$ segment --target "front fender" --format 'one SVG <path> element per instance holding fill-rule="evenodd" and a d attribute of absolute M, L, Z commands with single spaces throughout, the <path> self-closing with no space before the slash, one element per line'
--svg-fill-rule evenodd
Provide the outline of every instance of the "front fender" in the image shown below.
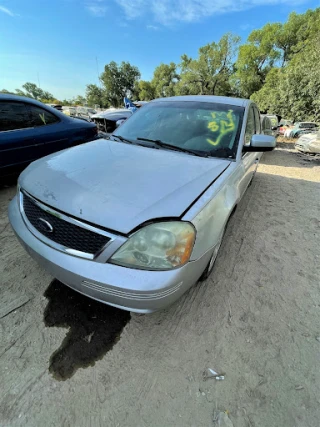
<path fill-rule="evenodd" d="M 213 248 L 217 244 L 224 229 L 235 207 L 238 203 L 240 199 L 240 190 L 239 185 L 241 172 L 239 168 L 232 168 L 222 175 L 201 197 L 186 214 L 182 220 L 190 221 L 195 227 L 197 232 L 196 240 L 190 260 L 195 260 L 199 258 L 205 253 Z"/>

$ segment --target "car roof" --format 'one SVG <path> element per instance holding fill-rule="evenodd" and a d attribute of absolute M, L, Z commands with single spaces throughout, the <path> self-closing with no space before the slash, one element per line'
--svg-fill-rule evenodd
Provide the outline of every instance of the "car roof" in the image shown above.
<path fill-rule="evenodd" d="M 53 104 L 47 105 L 49 104 L 45 104 L 32 98 L 12 94 L 8 94 L 0 93 L 0 101 L 13 101 L 28 102 L 37 106 L 41 106 L 41 107 L 45 106 L 56 105 L 61 105 L 59 104 Z"/>
<path fill-rule="evenodd" d="M 222 96 L 206 95 L 188 95 L 186 96 L 178 96 L 163 98 L 156 99 L 150 102 L 152 103 L 165 101 L 172 102 L 185 101 L 217 103 L 225 104 L 230 105 L 245 107 L 253 102 L 251 100 L 245 99 L 229 97 Z"/>

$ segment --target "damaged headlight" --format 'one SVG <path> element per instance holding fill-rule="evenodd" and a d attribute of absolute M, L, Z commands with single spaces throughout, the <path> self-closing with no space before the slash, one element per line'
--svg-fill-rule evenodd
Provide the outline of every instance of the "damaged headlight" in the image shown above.
<path fill-rule="evenodd" d="M 140 269 L 155 270 L 169 270 L 183 265 L 189 261 L 193 247 L 196 233 L 194 228 L 189 222 L 174 221 L 176 222 L 166 222 L 156 223 L 146 226 L 131 236 L 127 241 L 111 258 L 110 262 L 118 265 Z"/>

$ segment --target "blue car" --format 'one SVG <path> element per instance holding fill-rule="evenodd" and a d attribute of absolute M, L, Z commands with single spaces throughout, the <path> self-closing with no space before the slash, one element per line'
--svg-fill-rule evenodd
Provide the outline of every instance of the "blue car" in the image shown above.
<path fill-rule="evenodd" d="M 97 126 L 93 123 L 89 123 L 85 121 L 69 117 L 53 108 L 30 98 L 4 94 L 0 94 L 0 177 L 15 174 L 20 171 L 33 161 L 40 158 L 55 152 L 96 139 L 98 135 Z"/>

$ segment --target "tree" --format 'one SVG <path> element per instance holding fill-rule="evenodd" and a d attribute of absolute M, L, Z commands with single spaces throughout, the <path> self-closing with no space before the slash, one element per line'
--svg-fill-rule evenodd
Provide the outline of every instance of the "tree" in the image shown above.
<path fill-rule="evenodd" d="M 298 53 L 296 53 L 285 68 L 277 69 L 272 70 L 267 76 L 265 85 L 256 93 L 252 95 L 252 99 L 257 102 L 260 108 L 272 113 L 276 113 L 294 120 L 312 120 L 316 122 L 320 120 L 320 69 L 318 65 L 320 54 L 320 37 L 318 34 L 315 38 L 311 39 L 307 45 Z"/>
<path fill-rule="evenodd" d="M 148 81 L 140 80 L 137 84 L 135 89 L 135 93 L 138 100 L 145 101 L 149 101 L 155 98 L 155 89 L 153 85 Z"/>
<path fill-rule="evenodd" d="M 14 93 L 9 91 L 6 89 L 2 89 L 0 92 L 0 93 L 7 94 L 14 94 Z"/>
<path fill-rule="evenodd" d="M 154 93 L 155 97 L 167 97 L 175 95 L 175 87 L 180 78 L 177 72 L 177 67 L 175 63 L 171 62 L 170 64 L 164 64 L 162 63 L 155 69 L 152 81 L 151 80 L 151 85 L 154 89 Z"/>
<path fill-rule="evenodd" d="M 134 91 L 135 86 L 135 82 L 139 80 L 141 75 L 139 69 L 128 62 L 122 62 L 119 66 L 116 62 L 112 61 L 106 65 L 104 71 L 100 77 L 105 89 L 107 99 L 112 105 L 117 106 L 122 105 L 124 96 L 130 96 Z"/>
<path fill-rule="evenodd" d="M 32 97 L 21 90 L 19 89 L 15 89 L 15 94 L 21 96 L 23 96 Z"/>
<path fill-rule="evenodd" d="M 37 100 L 44 99 L 48 100 L 50 99 L 54 99 L 54 96 L 50 93 L 41 89 L 35 84 L 30 82 L 26 82 L 22 87 L 26 92 L 26 96 L 31 97 Z"/>
<path fill-rule="evenodd" d="M 72 103 L 73 101 L 73 105 L 86 105 L 87 101 L 86 98 L 80 95 L 76 96 L 78 97 L 73 98 Z"/>
<path fill-rule="evenodd" d="M 181 58 L 182 61 L 180 65 L 181 69 L 180 81 L 177 90 L 180 94 L 199 94 L 226 95 L 230 94 L 230 86 L 229 79 L 232 72 L 233 60 L 240 38 L 229 33 L 222 37 L 218 43 L 213 42 L 200 48 L 197 59 L 193 59 L 183 54 Z"/>
<path fill-rule="evenodd" d="M 320 27 L 319 25 L 320 19 L 320 8 L 313 10 L 309 10 L 303 14 L 297 14 L 296 12 L 292 12 L 289 16 L 288 21 L 283 24 L 276 35 L 275 44 L 276 48 L 280 50 L 281 58 L 281 66 L 286 65 L 290 59 L 292 59 L 294 55 L 304 49 L 307 45 L 309 40 L 315 37 L 319 31 Z"/>
<path fill-rule="evenodd" d="M 255 30 L 249 35 L 247 44 L 240 46 L 238 58 L 236 64 L 236 86 L 238 91 L 241 96 L 248 98 L 255 92 L 261 89 L 261 88 L 265 82 L 268 72 L 273 68 L 276 61 L 280 59 L 280 54 L 275 46 L 275 42 L 277 35 L 281 28 L 281 24 L 275 23 L 266 25 L 261 29 Z"/>
<path fill-rule="evenodd" d="M 290 13 L 287 23 L 277 23 L 267 24 L 260 29 L 252 31 L 248 38 L 247 43 L 241 46 L 236 64 L 236 73 L 234 77 L 234 85 L 239 96 L 249 97 L 255 92 L 259 91 L 265 83 L 268 73 L 275 67 L 285 67 L 294 56 L 306 48 L 311 40 L 318 34 L 320 28 L 319 24 L 320 20 L 320 8 L 313 10 L 308 10 L 305 14 Z"/>
<path fill-rule="evenodd" d="M 93 107 L 97 106 L 97 105 L 102 108 L 106 108 L 109 104 L 107 99 L 107 95 L 104 89 L 101 88 L 94 84 L 88 84 L 86 88 L 86 97 L 88 106 Z"/>

